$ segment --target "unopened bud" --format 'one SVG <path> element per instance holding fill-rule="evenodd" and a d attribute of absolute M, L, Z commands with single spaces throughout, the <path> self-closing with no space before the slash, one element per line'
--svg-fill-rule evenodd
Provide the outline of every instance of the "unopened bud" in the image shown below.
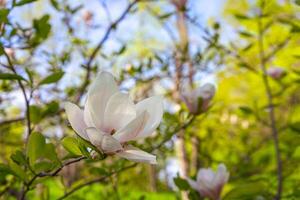
<path fill-rule="evenodd" d="M 284 75 L 285 77 L 286 73 L 284 69 L 279 67 L 271 67 L 267 69 L 267 75 L 268 75 L 274 79 L 281 79 Z"/>
<path fill-rule="evenodd" d="M 188 181 L 191 187 L 197 191 L 204 197 L 206 197 L 212 200 L 219 200 L 220 198 L 221 193 L 224 186 L 228 181 L 229 177 L 229 171 L 228 173 L 226 167 L 224 164 L 220 164 L 217 171 L 215 172 L 210 168 L 201 168 L 198 172 L 196 181 L 192 180 L 193 179 L 188 179 Z"/>
<path fill-rule="evenodd" d="M 193 90 L 189 89 L 186 90 L 188 91 L 183 91 L 182 94 L 182 98 L 190 112 L 191 113 L 195 115 L 199 114 L 203 112 L 207 111 L 208 108 L 211 100 L 214 97 L 215 93 L 215 86 L 211 84 L 208 83 L 198 88 Z"/>
<path fill-rule="evenodd" d="M 91 25 L 93 18 L 93 13 L 89 12 L 91 11 L 85 10 L 84 11 L 82 17 L 84 21 L 87 25 Z"/>

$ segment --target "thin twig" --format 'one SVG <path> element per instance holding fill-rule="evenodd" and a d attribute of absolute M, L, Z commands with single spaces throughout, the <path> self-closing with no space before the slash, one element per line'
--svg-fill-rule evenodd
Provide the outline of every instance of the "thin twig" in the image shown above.
<path fill-rule="evenodd" d="M 105 176 L 98 178 L 92 180 L 81 184 L 75 187 L 66 193 L 62 196 L 57 199 L 57 200 L 61 200 L 64 199 L 72 194 L 77 191 L 87 186 L 97 183 L 101 182 L 115 174 L 119 173 L 128 169 L 133 168 L 138 165 L 136 164 L 138 163 L 133 163 L 135 164 L 132 164 L 128 166 L 115 171 Z"/>
<path fill-rule="evenodd" d="M 26 109 L 26 113 L 27 129 L 27 136 L 26 141 L 27 141 L 31 133 L 31 128 L 30 111 L 30 103 L 28 98 L 26 94 L 25 86 L 24 85 L 20 79 L 17 79 L 18 84 L 21 89 L 24 98 Z M 8 62 L 9 67 L 12 72 L 17 75 L 19 75 L 18 74 L 8 54 L 4 51 L 4 54 Z"/>
<path fill-rule="evenodd" d="M 263 26 L 262 22 L 263 10 L 264 2 L 262 2 L 261 7 L 261 12 L 258 18 L 258 32 L 259 30 L 258 36 L 259 54 L 261 63 L 262 77 L 264 84 L 266 92 L 266 95 L 268 99 L 269 114 L 270 124 L 272 132 L 273 139 L 276 157 L 277 167 L 277 192 L 274 198 L 274 200 L 280 200 L 281 198 L 283 180 L 282 171 L 282 159 L 281 161 L 279 142 L 278 135 L 278 131 L 276 126 L 275 113 L 274 109 L 272 91 L 269 82 L 266 69 L 266 60 L 264 51 L 263 40 Z"/>
<path fill-rule="evenodd" d="M 91 72 L 92 63 L 94 60 L 97 54 L 102 47 L 105 43 L 109 37 L 112 31 L 116 29 L 117 25 L 124 19 L 134 5 L 139 2 L 139 0 L 135 0 L 127 6 L 127 7 L 120 16 L 120 17 L 110 24 L 110 25 L 107 29 L 103 37 L 93 51 L 87 62 L 85 66 L 86 68 L 86 73 L 83 84 L 82 85 L 79 90 L 78 96 L 76 98 L 75 102 L 77 102 L 78 103 L 83 95 L 89 83 Z"/>
<path fill-rule="evenodd" d="M 59 168 L 52 172 L 48 173 L 42 172 L 35 175 L 27 182 L 29 183 L 25 183 L 25 186 L 22 192 L 21 193 L 20 199 L 23 200 L 24 200 L 27 193 L 30 189 L 31 186 L 37 178 L 42 177 L 48 177 L 55 176 L 65 167 L 74 163 L 76 163 L 84 159 L 86 159 L 87 158 L 83 156 L 78 158 L 77 158 L 66 162 L 59 167 Z"/>

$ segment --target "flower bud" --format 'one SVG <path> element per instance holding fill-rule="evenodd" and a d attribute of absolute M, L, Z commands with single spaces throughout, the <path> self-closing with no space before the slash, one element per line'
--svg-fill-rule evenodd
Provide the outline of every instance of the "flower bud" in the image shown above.
<path fill-rule="evenodd" d="M 89 12 L 91 11 L 85 10 L 84 11 L 82 17 L 84 21 L 87 25 L 91 25 L 93 17 L 93 13 Z"/>
<path fill-rule="evenodd" d="M 11 58 L 13 58 L 15 56 L 15 52 L 13 48 L 5 48 L 4 50 L 7 55 Z"/>
<path fill-rule="evenodd" d="M 0 0 L 0 8 L 4 8 L 6 5 L 6 0 Z"/>
<path fill-rule="evenodd" d="M 267 69 L 267 75 L 268 75 L 274 79 L 281 79 L 286 73 L 284 69 L 279 67 L 271 67 Z"/>
<path fill-rule="evenodd" d="M 211 84 L 208 83 L 194 90 L 188 89 L 187 90 L 182 92 L 182 98 L 190 112 L 191 113 L 196 115 L 201 113 L 207 111 L 208 108 L 211 100 L 215 94 L 215 86 Z"/>
<path fill-rule="evenodd" d="M 187 179 L 191 187 L 197 191 L 204 197 L 206 197 L 212 200 L 220 200 L 222 190 L 224 185 L 228 182 L 229 176 L 229 172 L 227 172 L 226 166 L 223 164 L 219 164 L 218 169 L 215 173 L 211 168 L 202 168 L 198 171 L 197 176 L 197 180 L 195 181 L 191 179 Z"/>
<path fill-rule="evenodd" d="M 185 8 L 187 1 L 188 0 L 172 0 L 172 2 L 176 7 L 178 10 L 183 10 Z"/>

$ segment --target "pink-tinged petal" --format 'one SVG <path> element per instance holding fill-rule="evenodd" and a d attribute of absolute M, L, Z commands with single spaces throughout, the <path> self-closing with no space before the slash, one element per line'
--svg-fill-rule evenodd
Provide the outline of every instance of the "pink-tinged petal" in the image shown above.
<path fill-rule="evenodd" d="M 212 183 L 215 176 L 215 172 L 209 168 L 208 169 L 204 168 L 202 170 L 201 168 L 198 172 L 197 176 L 197 180 L 198 182 L 201 181 L 209 184 Z"/>
<path fill-rule="evenodd" d="M 72 103 L 68 102 L 64 105 L 67 116 L 67 117 L 71 125 L 71 126 L 79 136 L 86 140 L 90 140 L 89 139 L 85 131 L 85 130 L 87 127 L 84 121 L 83 111 L 76 105 Z"/>
<path fill-rule="evenodd" d="M 90 139 L 90 142 L 100 150 L 104 152 L 105 153 L 115 153 L 119 151 L 122 151 L 123 149 L 122 145 L 114 138 L 110 135 L 103 132 L 95 128 L 91 127 L 86 129 L 87 134 Z"/>
<path fill-rule="evenodd" d="M 223 185 L 228 181 L 229 177 L 229 173 L 228 173 L 225 165 L 224 164 L 220 164 L 218 167 L 218 170 L 215 176 L 214 181 L 214 185 L 217 187 L 221 187 L 222 190 Z"/>
<path fill-rule="evenodd" d="M 143 111 L 147 111 L 149 114 L 149 118 L 143 130 L 139 133 L 138 138 L 141 138 L 146 137 L 153 133 L 155 130 L 159 125 L 162 119 L 163 113 L 163 102 L 161 97 L 157 96 L 155 96 L 145 99 L 137 104 L 136 105 L 137 114 L 139 114 L 143 112 Z"/>
<path fill-rule="evenodd" d="M 140 114 L 133 120 L 124 127 L 115 133 L 113 136 L 116 139 L 120 142 L 123 143 L 132 140 L 136 139 L 136 138 L 139 134 L 145 127 L 147 120 L 148 122 L 149 115 L 147 111 L 145 111 Z"/>
<path fill-rule="evenodd" d="M 105 108 L 109 99 L 112 95 L 118 91 L 118 88 L 116 83 L 112 74 L 108 73 L 109 72 L 102 71 L 97 75 L 96 79 L 92 83 L 88 91 L 87 99 L 86 104 L 85 106 L 89 109 L 91 117 L 95 126 L 100 130 L 103 124 Z"/>
<path fill-rule="evenodd" d="M 111 97 L 108 101 L 105 111 L 104 122 L 104 126 L 101 128 L 103 128 L 105 132 L 110 132 L 113 130 L 119 130 L 125 126 L 136 117 L 136 113 L 135 106 L 132 100 L 130 99 L 128 94 L 120 93 L 122 92 L 118 92 L 111 96 Z"/>
<path fill-rule="evenodd" d="M 137 148 L 130 146 L 124 148 L 124 151 L 117 153 L 117 155 L 126 159 L 136 162 L 141 162 L 153 164 L 157 164 L 156 157 L 157 156 L 148 153 Z"/>

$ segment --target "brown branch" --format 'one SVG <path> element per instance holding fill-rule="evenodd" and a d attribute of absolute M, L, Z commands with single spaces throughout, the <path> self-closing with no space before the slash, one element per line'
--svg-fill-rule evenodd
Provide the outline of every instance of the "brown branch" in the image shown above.
<path fill-rule="evenodd" d="M 29 182 L 24 184 L 25 188 L 21 191 L 20 200 L 24 200 L 27 193 L 30 189 L 31 186 L 37 178 L 42 177 L 51 177 L 55 176 L 65 167 L 74 163 L 76 163 L 84 159 L 86 159 L 87 158 L 83 156 L 78 158 L 77 158 L 66 162 L 59 167 L 59 168 L 52 172 L 48 173 L 42 172 L 35 175 L 29 181 Z"/>
<path fill-rule="evenodd" d="M 281 199 L 282 187 L 283 183 L 282 168 L 282 159 L 281 161 L 279 142 L 278 133 L 277 126 L 276 128 L 275 112 L 273 104 L 273 99 L 271 87 L 268 79 L 266 67 L 266 60 L 263 43 L 264 42 L 263 33 L 263 26 L 262 21 L 264 2 L 262 2 L 261 7 L 261 12 L 258 18 L 258 36 L 259 54 L 261 63 L 262 77 L 266 92 L 267 100 L 268 98 L 269 115 L 270 125 L 272 132 L 273 139 L 276 157 L 277 167 L 277 181 L 278 183 L 277 188 L 277 192 L 274 198 L 274 200 L 279 200 Z"/>
<path fill-rule="evenodd" d="M 87 182 L 81 184 L 75 187 L 66 193 L 62 196 L 57 199 L 57 200 L 61 200 L 64 199 L 72 194 L 77 191 L 87 186 L 97 183 L 101 182 L 115 174 L 119 173 L 128 169 L 133 168 L 137 166 L 137 163 L 133 163 L 135 164 L 132 164 L 128 166 L 115 171 L 105 176 L 97 178 Z"/>
<path fill-rule="evenodd" d="M 26 94 L 25 86 L 24 85 L 20 79 L 17 79 L 17 82 L 19 86 L 20 87 L 24 98 L 26 109 L 26 113 L 27 129 L 27 135 L 28 133 L 26 140 L 27 141 L 31 133 L 31 128 L 30 111 L 30 101 Z M 8 62 L 8 65 L 11 71 L 16 75 L 18 75 L 18 74 L 10 58 L 6 52 L 4 50 L 4 54 Z"/>
<path fill-rule="evenodd" d="M 17 117 L 19 118 L 5 120 L 1 121 L 0 122 L 0 126 L 1 126 L 13 123 L 18 122 L 20 122 L 24 120 L 24 117 Z"/>
<path fill-rule="evenodd" d="M 86 73 L 83 84 L 82 85 L 79 90 L 78 96 L 76 98 L 75 102 L 78 103 L 83 95 L 89 83 L 90 78 L 91 74 L 91 66 L 97 54 L 102 47 L 105 43 L 109 37 L 112 31 L 116 29 L 117 25 L 124 19 L 134 5 L 139 2 L 139 0 L 135 0 L 127 6 L 127 7 L 120 16 L 120 17 L 110 24 L 110 25 L 107 29 L 103 37 L 93 51 L 87 62 L 85 66 L 86 68 Z"/>

